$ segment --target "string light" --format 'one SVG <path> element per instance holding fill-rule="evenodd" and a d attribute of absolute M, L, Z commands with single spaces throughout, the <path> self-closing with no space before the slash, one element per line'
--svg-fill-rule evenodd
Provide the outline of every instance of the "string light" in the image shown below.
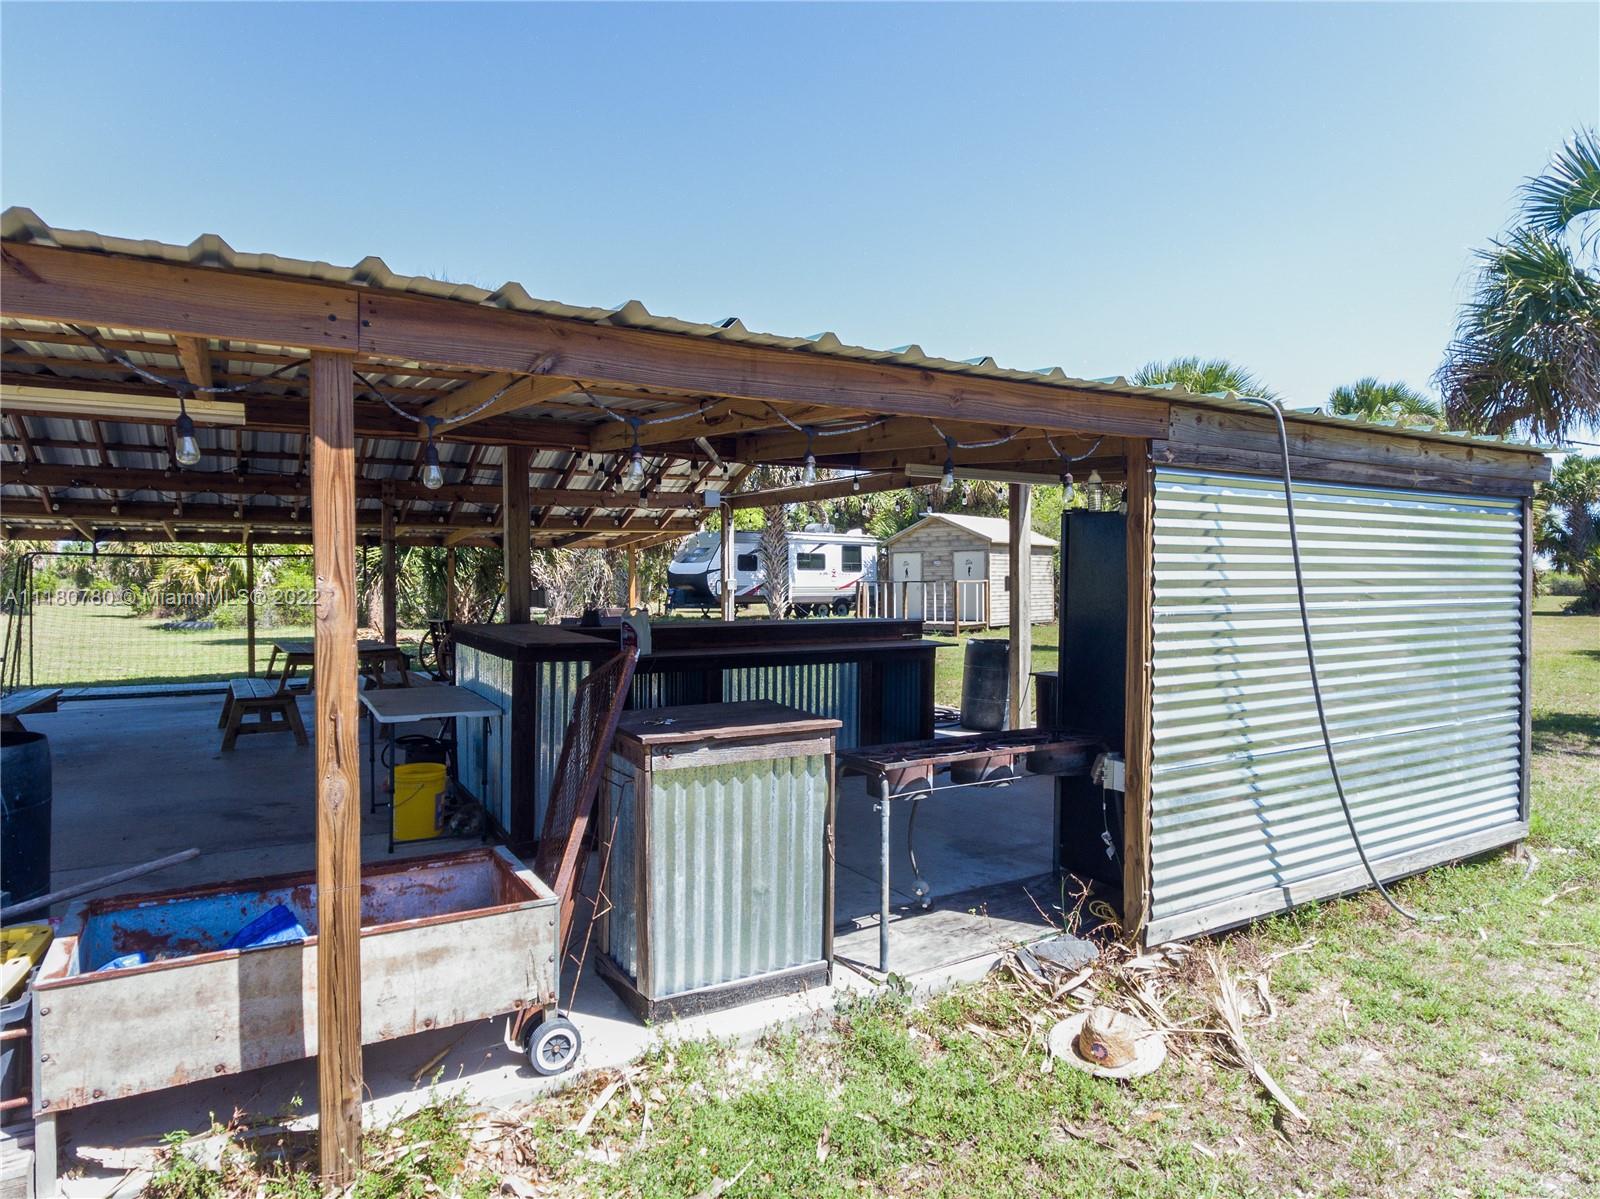
<path fill-rule="evenodd" d="M 437 418 L 430 416 L 422 417 L 426 430 L 426 442 L 424 452 L 424 464 L 422 472 L 422 482 L 428 490 L 437 490 L 442 487 L 444 480 L 437 445 L 434 439 L 434 430 L 438 422 Z"/>
<path fill-rule="evenodd" d="M 633 442 L 628 465 L 619 481 L 624 490 L 638 490 L 642 488 L 645 478 L 644 460 L 639 440 L 639 419 L 633 418 L 629 421 L 633 430 Z"/>
<path fill-rule="evenodd" d="M 812 446 L 813 431 L 808 427 L 806 431 L 807 444 L 802 475 L 802 481 L 807 485 L 816 483 L 817 477 L 817 468 L 816 459 Z"/>
<path fill-rule="evenodd" d="M 174 431 L 176 443 L 175 458 L 180 465 L 187 467 L 195 466 L 201 459 L 201 451 L 197 440 L 194 422 L 187 412 L 184 395 L 179 393 L 180 413 L 174 425 Z"/>
<path fill-rule="evenodd" d="M 953 438 L 946 436 L 947 455 L 938 488 L 941 495 L 947 495 L 953 490 L 956 482 L 953 455 L 956 443 Z"/>

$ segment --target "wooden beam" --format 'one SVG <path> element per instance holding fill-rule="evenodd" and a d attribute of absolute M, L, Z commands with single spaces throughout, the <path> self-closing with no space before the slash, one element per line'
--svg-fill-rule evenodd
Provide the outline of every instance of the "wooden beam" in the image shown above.
<path fill-rule="evenodd" d="M 247 530 L 243 539 L 246 579 L 246 623 L 247 673 L 252 677 L 256 674 L 257 660 L 256 636 L 257 616 L 255 590 L 255 543 L 251 532 Z"/>
<path fill-rule="evenodd" d="M 1168 401 L 1019 380 L 995 379 L 962 372 L 825 356 L 812 352 L 548 317 L 529 313 L 372 291 L 361 295 L 362 351 L 441 364 L 510 370 L 525 369 L 530 354 L 552 354 L 551 372 L 603 385 L 607 382 L 678 389 L 733 398 L 775 400 L 868 412 L 1027 425 L 1055 430 L 1151 436 L 1165 435 Z"/>
<path fill-rule="evenodd" d="M 633 546 L 629 546 L 626 552 L 627 572 L 627 598 L 626 605 L 629 612 L 636 612 L 640 605 L 640 586 L 638 552 Z"/>
<path fill-rule="evenodd" d="M 1292 476 L 1297 480 L 1514 497 L 1532 496 L 1539 472 L 1529 472 L 1518 478 L 1467 467 L 1453 468 L 1441 460 L 1427 466 L 1407 465 L 1403 462 L 1381 464 L 1290 454 Z M 1155 462 L 1164 465 L 1282 478 L 1281 447 L 1270 450 L 1159 441 L 1150 442 Z"/>
<path fill-rule="evenodd" d="M 151 261 L 23 243 L 6 243 L 3 275 L 7 315 L 181 335 L 235 339 L 294 347 L 354 350 L 359 348 L 359 291 L 356 287 L 285 279 L 224 269 Z"/>
<path fill-rule="evenodd" d="M 890 418 L 877 425 L 851 432 L 810 438 L 810 447 L 818 458 L 913 448 L 934 447 L 943 455 L 946 449 L 944 439 L 929 420 L 914 418 Z M 802 459 L 809 442 L 804 434 L 786 428 L 777 432 L 739 436 L 727 447 L 730 460 L 763 463 Z M 976 443 L 1001 439 L 1014 432 L 1015 428 L 963 422 L 939 422 L 939 428 L 959 442 Z M 1064 451 L 1077 439 L 1057 438 Z"/>
<path fill-rule="evenodd" d="M 139 260 L 27 243 L 8 243 L 5 276 L 6 311 L 14 316 L 115 326 L 126 329 L 254 341 L 288 347 L 335 347 L 358 351 L 365 357 L 518 373 L 549 354 L 548 373 L 572 378 L 739 398 L 786 401 L 870 412 L 1037 425 L 1048 429 L 1165 436 L 1167 401 L 909 365 L 831 357 L 809 351 L 581 321 L 353 286 L 285 279 L 225 269 Z"/>
<path fill-rule="evenodd" d="M 857 414 L 836 408 L 723 400 L 715 403 L 704 401 L 697 405 L 684 405 L 674 409 L 645 414 L 651 419 L 700 411 L 700 419 L 687 418 L 653 425 L 642 424 L 638 432 L 640 446 L 674 444 L 685 450 L 698 437 L 723 439 L 746 431 L 785 427 L 785 417 L 796 423 L 834 421 Z M 592 448 L 599 451 L 629 449 L 633 443 L 633 428 L 625 422 L 609 421 L 595 429 L 590 442 Z"/>
<path fill-rule="evenodd" d="M 444 620 L 453 621 L 457 618 L 457 585 L 456 576 L 458 564 L 457 549 L 453 546 L 446 548 L 445 559 L 444 602 Z"/>
<path fill-rule="evenodd" d="M 381 513 L 381 570 L 382 638 L 386 644 L 396 644 L 397 630 L 397 565 L 395 503 L 391 497 L 382 500 Z"/>
<path fill-rule="evenodd" d="M 215 385 L 208 341 L 199 337 L 181 336 L 175 339 L 178 357 L 186 378 L 195 388 L 208 388 Z"/>
<path fill-rule="evenodd" d="M 531 519 L 528 477 L 530 454 L 526 447 L 505 447 L 502 474 L 502 528 L 507 624 L 527 623 L 531 616 Z"/>
<path fill-rule="evenodd" d="M 736 567 L 734 510 L 726 504 L 722 507 L 719 549 L 721 570 L 720 596 L 721 620 L 730 621 L 736 620 Z"/>
<path fill-rule="evenodd" d="M 808 502 L 847 497 L 854 494 L 869 494 L 919 485 L 902 472 L 890 472 L 881 474 L 858 475 L 811 484 L 805 484 L 746 493 L 727 499 L 733 509 L 759 508 L 773 505 Z"/>
<path fill-rule="evenodd" d="M 1153 557 L 1154 479 L 1147 443 L 1129 448 L 1126 470 L 1126 542 L 1127 576 L 1124 752 L 1125 764 L 1122 919 L 1124 938 L 1135 944 L 1141 939 L 1149 914 L 1149 897 L 1152 734 Z"/>
<path fill-rule="evenodd" d="M 352 360 L 344 354 L 316 353 L 311 364 L 313 539 L 317 594 L 315 629 L 315 737 L 317 768 L 317 1014 L 321 1171 L 326 1189 L 336 1190 L 354 1182 L 359 1165 L 362 1109 L 360 910 L 360 791 L 357 717 L 354 452 L 354 384 Z"/>
<path fill-rule="evenodd" d="M 453 423 L 439 433 L 459 430 L 470 424 L 513 413 L 575 391 L 577 385 L 574 380 L 546 375 L 537 371 L 524 375 L 500 372 L 465 383 L 424 407 L 422 415 Z"/>
<path fill-rule="evenodd" d="M 1009 523 L 1010 582 L 1009 603 L 1010 633 L 1008 655 L 1009 685 L 1009 726 L 1014 729 L 1030 727 L 1032 723 L 1028 689 L 1031 682 L 1032 640 L 1031 601 L 1032 573 L 1031 530 L 1032 488 L 1025 484 L 1009 484 Z"/>
<path fill-rule="evenodd" d="M 0 480 L 15 485 L 188 495 L 259 496 L 308 499 L 310 478 L 288 475 L 187 470 L 176 471 L 54 464 L 0 463 Z M 597 508 L 667 512 L 696 509 L 700 506 L 699 491 L 600 492 L 579 488 L 531 488 L 530 503 L 545 507 L 572 508 Z M 356 492 L 358 499 L 377 499 L 387 495 L 399 501 L 430 501 L 434 503 L 498 505 L 502 494 L 499 484 L 448 484 L 437 490 L 428 490 L 418 478 L 396 480 L 357 479 Z"/>
<path fill-rule="evenodd" d="M 6 506 L 12 518 L 68 527 L 73 519 L 86 519 L 106 527 L 102 531 L 141 526 L 156 527 L 169 523 L 185 528 L 207 528 L 237 532 L 244 529 L 311 529 L 311 522 L 304 507 L 245 505 L 222 504 L 186 504 L 50 498 L 34 510 L 24 510 L 22 497 L 8 497 Z M 425 543 L 444 540 L 451 532 L 460 532 L 463 539 L 497 536 L 500 530 L 499 519 L 492 514 L 459 516 L 452 521 L 441 515 L 422 514 L 407 520 L 396 519 L 397 535 L 401 541 L 422 537 Z M 366 507 L 357 512 L 357 530 L 375 539 L 381 534 L 381 520 L 378 511 Z M 553 516 L 542 528 L 552 533 L 588 528 L 579 518 Z M 693 517 L 672 514 L 662 528 L 691 532 L 701 523 Z M 594 532 L 606 532 L 609 526 L 595 525 Z"/>

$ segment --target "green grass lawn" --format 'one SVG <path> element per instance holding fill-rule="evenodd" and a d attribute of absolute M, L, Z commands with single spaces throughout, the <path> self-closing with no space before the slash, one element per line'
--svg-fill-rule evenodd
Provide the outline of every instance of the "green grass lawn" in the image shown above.
<path fill-rule="evenodd" d="M 241 627 L 190 631 L 160 628 L 162 621 L 143 617 L 121 606 L 37 606 L 32 623 L 31 686 L 127 685 L 224 680 L 246 674 L 248 662 L 246 631 Z M 257 628 L 257 671 L 265 672 L 274 640 L 312 638 L 311 624 Z M 420 635 L 414 631 L 401 631 L 401 648 L 412 648 Z M 29 685 L 30 665 L 25 659 L 17 676 L 23 685 Z"/>
<path fill-rule="evenodd" d="M 604 1071 L 471 1137 L 428 1134 L 433 1155 L 420 1165 L 393 1148 L 421 1134 L 370 1135 L 374 1163 L 362 1194 L 422 1194 L 428 1183 L 460 1193 L 513 1194 L 669 1196 L 1116 1196 L 1185 1199 L 1207 1196 L 1585 1197 L 1600 1194 L 1600 620 L 1560 615 L 1560 601 L 1540 600 L 1535 623 L 1533 829 L 1527 855 L 1504 853 L 1428 873 L 1396 888 L 1403 902 L 1443 920 L 1408 926 L 1368 893 L 1303 909 L 1210 943 L 1239 980 L 1268 975 L 1276 1015 L 1247 1024 L 1250 1045 L 1309 1117 L 1309 1127 L 1290 1126 L 1247 1073 L 1221 1065 L 1181 1037 L 1161 1071 L 1133 1084 L 1099 1080 L 1065 1068 L 1044 1072 L 1038 1000 L 1016 983 L 998 979 L 958 989 L 917 1008 L 896 995 L 839 1011 L 828 1027 L 773 1035 L 751 1050 L 707 1042 L 659 1048 L 627 1076 Z M 1164 1004 L 1174 1019 L 1210 1028 L 1204 981 L 1193 969 L 1164 979 Z M 425 1118 L 467 1130 L 489 1117 L 447 1104 Z M 582 1135 L 573 1129 L 604 1086 L 622 1083 Z M 208 1193 L 185 1184 L 160 1192 L 170 1196 Z M 308 1194 L 304 1177 L 274 1185 Z M 250 1178 L 228 1193 L 256 1194 Z"/>

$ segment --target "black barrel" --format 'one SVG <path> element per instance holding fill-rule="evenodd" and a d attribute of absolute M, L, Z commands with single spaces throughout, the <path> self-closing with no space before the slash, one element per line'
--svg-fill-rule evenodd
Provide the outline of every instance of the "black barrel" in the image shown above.
<path fill-rule="evenodd" d="M 961 723 L 964 728 L 981 731 L 999 731 L 1004 730 L 1007 716 L 1009 640 L 975 639 L 966 642 L 962 692 Z"/>
<path fill-rule="evenodd" d="M 12 904 L 44 894 L 49 889 L 51 869 L 51 825 L 52 781 L 48 739 L 42 734 L 23 731 L 0 731 L 0 797 L 4 797 L 0 813 L 0 860 L 4 860 L 5 888 Z"/>

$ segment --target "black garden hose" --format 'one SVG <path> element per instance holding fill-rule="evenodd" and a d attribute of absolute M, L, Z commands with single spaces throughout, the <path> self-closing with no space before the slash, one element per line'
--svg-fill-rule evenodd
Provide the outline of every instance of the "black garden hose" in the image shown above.
<path fill-rule="evenodd" d="M 1277 402 L 1254 396 L 1241 396 L 1237 398 L 1262 404 L 1272 412 L 1276 420 L 1282 456 L 1282 479 L 1298 604 L 1312 691 L 1324 749 L 1336 793 L 1360 861 L 1373 885 L 1392 909 L 1410 922 L 1441 920 L 1438 916 L 1421 917 L 1401 905 L 1380 880 L 1365 851 L 1342 780 L 1331 740 L 1319 678 L 1311 630 L 1292 490 L 1289 444 L 1283 414 Z"/>

